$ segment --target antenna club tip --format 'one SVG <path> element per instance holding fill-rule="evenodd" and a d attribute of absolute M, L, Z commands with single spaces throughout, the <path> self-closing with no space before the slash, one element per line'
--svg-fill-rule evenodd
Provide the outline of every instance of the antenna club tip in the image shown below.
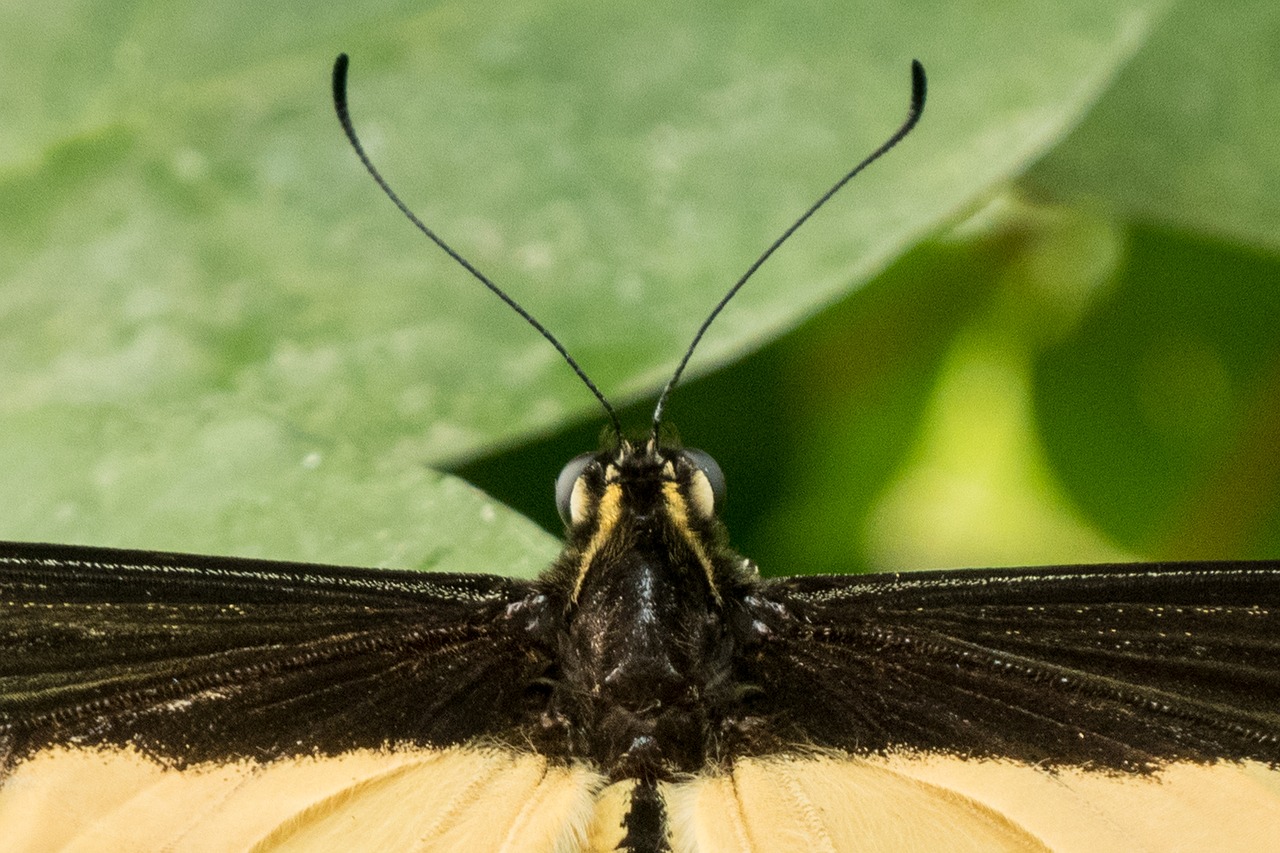
<path fill-rule="evenodd" d="M 915 112 L 919 112 L 924 106 L 927 90 L 927 78 L 923 64 L 917 59 L 913 59 L 911 64 L 912 82 L 912 103 Z"/>
<path fill-rule="evenodd" d="M 349 63 L 349 56 L 345 53 L 340 53 L 336 58 L 333 67 L 332 78 L 334 95 L 338 101 L 345 100 L 344 96 L 346 85 L 346 80 Z"/>

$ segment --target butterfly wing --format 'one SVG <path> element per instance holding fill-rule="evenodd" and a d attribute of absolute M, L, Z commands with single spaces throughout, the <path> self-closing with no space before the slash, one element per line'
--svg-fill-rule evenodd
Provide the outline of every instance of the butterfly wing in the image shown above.
<path fill-rule="evenodd" d="M 129 747 L 174 765 L 321 754 L 402 744 L 445 746 L 484 736 L 499 738 L 518 729 L 526 689 L 546 665 L 546 653 L 528 626 L 537 621 L 538 599 L 528 582 L 487 575 L 439 575 L 61 546 L 0 544 L 0 737 L 12 761 L 53 746 Z"/>
<path fill-rule="evenodd" d="M 1273 850 L 1280 818 L 1280 563 L 1221 563 L 934 572 L 840 577 L 794 577 L 767 582 L 745 602 L 756 641 L 746 673 L 757 692 L 751 712 L 768 736 L 748 727 L 743 748 L 756 756 L 736 761 L 727 771 L 664 789 L 677 847 L 692 849 L 803 849 L 1027 851 Z M 788 754 L 777 741 L 800 744 Z"/>
<path fill-rule="evenodd" d="M 1030 764 L 1084 766 L 1134 772 L 1173 761 L 1280 760 L 1280 563 L 1216 563 L 933 572 L 842 577 L 795 577 L 767 583 L 755 617 L 767 627 L 757 675 L 763 689 L 765 713 L 789 720 L 801 740 L 855 752 L 922 751 L 1011 759 Z"/>
<path fill-rule="evenodd" d="M 69 839 L 90 850 L 126 841 L 138 849 L 281 847 L 388 850 L 430 840 L 483 841 L 488 849 L 614 847 L 627 797 L 585 769 L 555 765 L 528 751 L 478 748 L 475 740 L 517 732 L 526 695 L 549 660 L 536 625 L 547 617 L 531 584 L 494 577 L 424 575 L 50 546 L 3 546 L 0 557 L 0 719 L 10 760 L 30 758 L 0 792 L 0 823 L 36 850 Z M 758 638 L 745 673 L 760 691 L 754 708 L 777 736 L 754 757 L 735 760 L 726 772 L 661 786 L 677 849 L 792 849 L 788 845 L 901 849 L 1085 849 L 1166 849 L 1169 838 L 1220 849 L 1258 849 L 1260 827 L 1280 819 L 1275 763 L 1280 701 L 1280 567 L 1273 563 L 960 572 L 770 581 L 745 602 Z M 776 752 L 777 738 L 840 751 Z M 1218 825 L 1227 809 L 1247 811 L 1252 820 Z M 81 746 L 125 747 L 106 758 Z M 309 761 L 298 756 L 340 754 L 341 762 Z M 162 761 L 126 761 L 130 749 Z"/>
<path fill-rule="evenodd" d="M 1280 772 L 1254 762 L 1211 765 L 1178 763 L 1152 774 L 1115 774 L 1068 767 L 1053 769 L 1016 762 L 949 755 L 838 756 L 818 755 L 749 759 L 735 763 L 731 771 L 665 787 L 664 792 L 673 832 L 673 849 L 707 851 L 736 850 L 767 853 L 801 850 L 874 851 L 881 853 L 1140 853 L 1254 853 L 1279 850 L 1275 830 L 1280 824 Z"/>
<path fill-rule="evenodd" d="M 478 849 L 514 851 L 575 849 L 589 836 L 613 831 L 618 818 L 596 802 L 604 780 L 584 766 L 567 766 L 520 747 L 530 696 L 549 659 L 540 637 L 549 621 L 532 583 L 493 576 L 397 572 L 62 546 L 0 544 L 0 779 L 0 821 L 7 850 L 303 850 Z"/>

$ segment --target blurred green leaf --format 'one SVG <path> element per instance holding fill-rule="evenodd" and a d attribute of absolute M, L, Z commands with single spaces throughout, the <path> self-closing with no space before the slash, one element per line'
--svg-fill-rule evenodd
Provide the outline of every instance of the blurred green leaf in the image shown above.
<path fill-rule="evenodd" d="M 1247 249 L 1141 227 L 1129 236 L 1125 262 L 1112 286 L 1100 294 L 1078 327 L 1038 359 L 1038 403 L 1047 448 L 1063 481 L 1098 524 L 1117 540 L 1157 556 L 1209 558 L 1224 555 L 1265 556 L 1280 543 L 1280 528 L 1273 513 L 1280 500 L 1280 289 L 1280 260 Z"/>

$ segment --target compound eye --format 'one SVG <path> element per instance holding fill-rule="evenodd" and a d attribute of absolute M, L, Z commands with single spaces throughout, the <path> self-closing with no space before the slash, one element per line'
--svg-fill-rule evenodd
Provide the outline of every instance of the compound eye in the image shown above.
<path fill-rule="evenodd" d="M 555 489 L 555 499 L 558 512 L 565 524 L 570 526 L 581 521 L 585 514 L 585 486 L 579 487 L 580 478 L 585 470 L 595 457 L 596 453 L 584 453 L 575 457 L 567 463 L 557 477 Z"/>
<path fill-rule="evenodd" d="M 700 477 L 695 474 L 692 484 L 691 495 L 698 511 L 705 517 L 713 516 L 717 508 L 723 505 L 726 495 L 726 484 L 723 472 L 717 462 L 707 452 L 696 449 L 686 448 L 683 452 L 686 458 L 696 467 Z"/>

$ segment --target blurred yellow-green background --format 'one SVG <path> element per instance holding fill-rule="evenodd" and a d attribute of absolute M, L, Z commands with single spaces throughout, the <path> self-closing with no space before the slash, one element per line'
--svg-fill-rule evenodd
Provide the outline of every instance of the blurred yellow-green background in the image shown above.
<path fill-rule="evenodd" d="M 1141 559 L 1280 556 L 1280 18 L 1275 3 L 1066 2 L 589 4 L 584 2 L 299 4 L 87 3 L 1 9 L 0 153 L 0 537 L 354 563 L 531 574 L 555 552 L 551 483 L 565 459 L 596 444 L 601 412 L 547 345 L 401 220 L 356 164 L 331 115 L 327 75 L 338 51 L 352 54 L 351 109 L 375 161 L 421 216 L 549 326 L 640 430 L 661 384 L 713 302 L 808 203 L 895 127 L 906 111 L 912 57 L 929 69 L 931 99 L 918 131 L 839 195 L 763 269 L 713 327 L 668 411 L 685 442 L 712 452 L 727 472 L 732 540 L 770 573 Z"/>

